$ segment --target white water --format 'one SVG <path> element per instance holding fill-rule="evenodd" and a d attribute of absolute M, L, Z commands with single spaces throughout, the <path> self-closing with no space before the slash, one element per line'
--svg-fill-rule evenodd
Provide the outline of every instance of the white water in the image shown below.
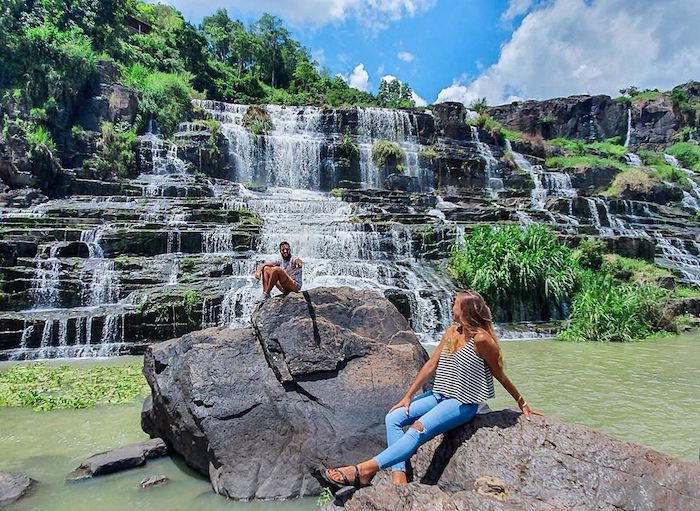
<path fill-rule="evenodd" d="M 633 130 L 632 123 L 632 114 L 631 107 L 628 111 L 627 131 L 626 138 L 624 145 L 625 148 L 629 147 L 631 142 L 631 138 Z"/>

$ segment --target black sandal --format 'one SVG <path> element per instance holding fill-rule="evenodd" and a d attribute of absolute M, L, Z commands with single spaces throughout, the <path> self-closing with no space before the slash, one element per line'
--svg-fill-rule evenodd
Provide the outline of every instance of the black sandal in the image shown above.
<path fill-rule="evenodd" d="M 316 469 L 314 475 L 322 486 L 331 488 L 334 491 L 338 491 L 344 488 L 352 487 L 357 489 L 369 486 L 369 483 L 365 484 L 361 483 L 360 479 L 359 466 L 353 465 L 355 472 L 353 481 L 351 482 L 343 472 L 336 468 L 328 468 L 321 466 Z M 333 470 L 340 474 L 342 481 L 341 483 L 329 477 L 327 473 L 328 470 Z"/>

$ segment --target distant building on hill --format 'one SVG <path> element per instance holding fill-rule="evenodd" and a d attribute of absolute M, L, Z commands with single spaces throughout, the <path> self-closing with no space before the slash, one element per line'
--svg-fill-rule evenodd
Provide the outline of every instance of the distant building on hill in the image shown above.
<path fill-rule="evenodd" d="M 134 33 L 143 34 L 149 34 L 152 30 L 152 26 L 134 17 L 127 15 L 125 18 L 125 23 L 128 29 Z"/>

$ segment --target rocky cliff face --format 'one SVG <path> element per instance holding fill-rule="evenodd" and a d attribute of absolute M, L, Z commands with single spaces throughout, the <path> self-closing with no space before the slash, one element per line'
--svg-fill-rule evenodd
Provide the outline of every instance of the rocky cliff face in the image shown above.
<path fill-rule="evenodd" d="M 453 102 L 409 111 L 364 108 L 264 107 L 273 127 L 257 133 L 243 122 L 249 106 L 197 101 L 197 120 L 182 123 L 171 141 L 151 132 L 139 137 L 139 176 L 116 181 L 94 176 L 79 167 L 41 174 L 15 160 L 0 193 L 0 323 L 4 331 L 0 348 L 2 359 L 142 351 L 144 344 L 212 326 L 246 325 L 260 290 L 252 275 L 256 264 L 277 257 L 277 245 L 285 238 L 308 264 L 305 286 L 343 285 L 374 290 L 391 300 L 422 339 L 433 340 L 449 323 L 453 284 L 438 266 L 471 227 L 485 223 L 546 223 L 571 246 L 588 237 L 601 238 L 612 252 L 656 261 L 675 272 L 677 282 L 700 283 L 700 226 L 696 221 L 700 187 L 692 170 L 677 168 L 689 178 L 685 185 L 658 181 L 647 187 L 625 187 L 608 195 L 617 177 L 627 169 L 652 175 L 653 169 L 624 164 L 629 158 L 617 157 L 601 166 L 542 167 L 550 152 L 536 136 L 511 143 L 495 130 L 468 125 L 465 106 Z M 598 138 L 612 134 L 625 120 L 626 111 L 608 97 L 560 99 L 500 108 L 493 114 L 525 130 L 538 115 L 558 115 L 558 134 L 583 135 L 590 111 Z M 129 92 L 124 96 L 104 78 L 88 111 L 112 120 L 129 119 L 133 113 Z M 557 319 L 563 311 L 545 307 L 512 317 L 495 311 L 499 320 L 507 322 Z M 378 143 L 388 143 L 395 155 L 383 162 L 372 157 Z M 666 113 L 649 122 L 654 134 L 669 120 Z M 646 113 L 666 100 L 657 98 L 644 103 Z M 18 139 L 14 155 L 25 154 Z"/>
<path fill-rule="evenodd" d="M 542 101 L 525 101 L 489 108 L 488 113 L 507 128 L 547 139 L 559 137 L 589 141 L 603 140 L 616 137 L 621 141 L 627 141 L 631 147 L 644 147 L 654 149 L 661 149 L 678 141 L 679 132 L 686 119 L 668 93 L 660 93 L 654 97 L 638 100 L 634 98 L 626 101 L 614 100 L 605 95 L 589 96 L 585 95 L 551 99 Z M 693 103 L 700 100 L 700 82 L 690 82 L 677 88 Z"/>

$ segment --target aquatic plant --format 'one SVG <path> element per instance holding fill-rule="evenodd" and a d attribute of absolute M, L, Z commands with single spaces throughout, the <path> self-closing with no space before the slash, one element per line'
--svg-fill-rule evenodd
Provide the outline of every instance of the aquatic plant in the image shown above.
<path fill-rule="evenodd" d="M 140 365 L 89 367 L 51 366 L 41 363 L 17 365 L 0 372 L 0 406 L 17 407 L 26 406 L 38 411 L 47 411 L 57 409 L 69 409 L 90 408 L 99 403 L 114 404 L 128 403 L 139 397 L 147 395 L 149 388 L 142 374 Z"/>

